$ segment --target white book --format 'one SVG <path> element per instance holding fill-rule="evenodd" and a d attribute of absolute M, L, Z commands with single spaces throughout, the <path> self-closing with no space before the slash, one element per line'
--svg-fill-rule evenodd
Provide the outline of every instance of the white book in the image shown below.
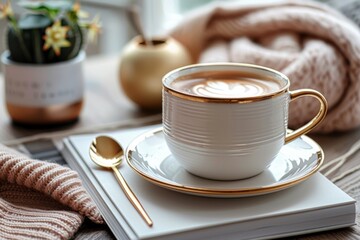
<path fill-rule="evenodd" d="M 317 173 L 305 181 L 287 189 L 277 192 L 259 196 L 226 199 L 222 198 L 210 198 L 185 194 L 162 188 L 147 181 L 134 172 L 125 161 L 119 169 L 129 185 L 155 224 L 151 227 L 148 226 L 133 207 L 122 191 L 112 171 L 103 169 L 95 165 L 89 157 L 89 147 L 92 141 L 98 134 L 72 136 L 64 140 L 63 154 L 69 165 L 79 173 L 87 190 L 92 197 L 110 228 L 118 239 L 265 239 L 297 235 L 351 226 L 355 224 L 355 200 L 349 196 L 321 174 Z M 109 134 L 125 147 L 137 136 L 159 126 L 157 125 L 113 132 Z"/>

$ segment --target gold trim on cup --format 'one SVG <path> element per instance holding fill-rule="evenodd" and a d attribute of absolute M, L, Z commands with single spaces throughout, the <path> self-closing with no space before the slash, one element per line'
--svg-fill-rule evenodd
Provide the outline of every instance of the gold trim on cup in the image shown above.
<path fill-rule="evenodd" d="M 184 67 L 178 68 L 166 74 L 163 78 L 163 91 L 174 96 L 190 101 L 201 102 L 226 103 L 246 103 L 260 101 L 268 99 L 274 98 L 288 91 L 290 84 L 290 82 L 287 76 L 273 69 L 257 65 L 252 64 L 238 63 L 202 63 L 198 64 L 189 65 Z M 251 68 L 256 70 L 265 71 L 286 81 L 286 83 L 283 87 L 276 91 L 272 93 L 266 94 L 259 96 L 248 97 L 230 98 L 225 98 L 207 97 L 190 94 L 188 94 L 172 88 L 166 81 L 173 75 L 179 72 L 188 70 L 190 72 L 187 74 L 198 73 L 202 71 L 191 71 L 191 69 L 202 68 L 207 68 L 216 67 L 220 68 L 223 67 L 227 68 L 232 67 L 247 68 Z M 184 76 L 179 75 L 179 77 L 183 77 Z M 275 80 L 275 77 L 271 78 Z M 228 71 L 229 69 L 223 70 Z M 206 69 L 203 70 L 207 71 Z"/>

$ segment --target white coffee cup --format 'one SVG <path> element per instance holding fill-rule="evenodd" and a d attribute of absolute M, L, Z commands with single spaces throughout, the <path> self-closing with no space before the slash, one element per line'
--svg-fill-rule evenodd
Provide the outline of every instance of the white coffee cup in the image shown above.
<path fill-rule="evenodd" d="M 283 145 L 308 132 L 321 122 L 327 113 L 327 103 L 324 97 L 317 91 L 309 89 L 289 91 L 290 80 L 283 74 L 268 68 L 248 64 L 226 63 L 214 63 L 212 64 L 196 64 L 177 69 L 165 75 L 163 79 L 163 130 L 167 145 L 175 158 L 187 171 L 201 177 L 218 180 L 231 180 L 247 178 L 257 175 L 267 168 L 278 154 Z M 311 96 L 320 101 L 320 109 L 317 115 L 307 124 L 287 135 L 288 107 L 290 101 L 303 96 Z"/>

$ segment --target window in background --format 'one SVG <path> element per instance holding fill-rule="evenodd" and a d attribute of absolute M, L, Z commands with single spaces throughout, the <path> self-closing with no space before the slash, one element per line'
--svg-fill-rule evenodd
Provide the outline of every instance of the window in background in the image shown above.
<path fill-rule="evenodd" d="M 102 28 L 102 33 L 99 38 L 99 42 L 97 46 L 91 46 L 87 49 L 88 55 L 97 54 L 115 54 L 119 53 L 128 41 L 137 34 L 132 17 L 131 15 L 136 7 L 140 7 L 143 0 L 83 0 L 81 1 L 83 9 L 91 13 L 97 13 L 101 16 Z M 155 17 L 159 18 L 155 21 L 160 23 L 156 27 L 160 29 L 159 32 L 166 33 L 180 21 L 183 14 L 195 8 L 213 1 L 215 0 L 144 0 L 152 2 L 152 9 L 156 10 Z"/>
<path fill-rule="evenodd" d="M 102 25 L 102 31 L 98 39 L 97 44 L 91 44 L 86 47 L 86 51 L 88 56 L 100 54 L 110 55 L 120 53 L 125 44 L 133 37 L 137 34 L 131 15 L 135 4 L 139 4 L 141 0 L 81 0 L 80 2 L 83 10 L 89 12 L 92 17 L 97 13 L 100 17 Z M 159 21 L 163 24 L 158 26 L 165 33 L 175 26 L 182 18 L 183 14 L 195 8 L 213 1 L 215 0 L 145 0 L 161 6 L 155 16 L 162 17 Z M 0 38 L 0 52 L 3 52 L 7 48 L 6 39 L 4 38 Z M 16 14 L 22 14 L 22 9 L 17 6 L 18 0 L 13 0 L 13 7 Z M 0 21 L 0 30 L 3 35 L 6 28 L 6 21 Z"/>

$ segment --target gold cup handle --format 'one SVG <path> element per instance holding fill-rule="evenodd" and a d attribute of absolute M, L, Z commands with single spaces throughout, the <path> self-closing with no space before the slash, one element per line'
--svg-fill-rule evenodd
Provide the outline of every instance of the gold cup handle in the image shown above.
<path fill-rule="evenodd" d="M 310 89 L 301 89 L 299 90 L 291 91 L 290 94 L 290 101 L 292 101 L 296 99 L 301 97 L 308 96 L 316 98 L 320 103 L 320 108 L 318 114 L 311 120 L 308 123 L 294 131 L 286 135 L 285 140 L 285 144 L 290 142 L 302 135 L 307 133 L 313 129 L 315 127 L 325 118 L 327 111 L 328 107 L 327 102 L 325 98 L 322 94 L 317 91 Z"/>

